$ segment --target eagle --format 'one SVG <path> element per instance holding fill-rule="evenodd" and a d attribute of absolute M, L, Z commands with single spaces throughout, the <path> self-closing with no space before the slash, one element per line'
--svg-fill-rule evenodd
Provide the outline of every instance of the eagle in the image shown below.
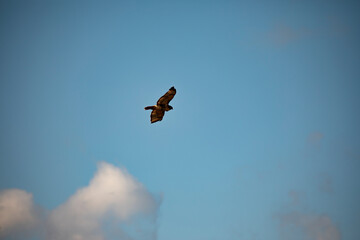
<path fill-rule="evenodd" d="M 151 118 L 151 123 L 154 123 L 162 120 L 165 113 L 165 111 L 169 111 L 173 109 L 173 107 L 169 105 L 169 102 L 172 100 L 176 93 L 176 90 L 173 85 L 162 97 L 161 96 L 157 102 L 157 104 L 153 106 L 148 106 L 143 109 L 148 110 L 152 110 L 150 118 Z"/>

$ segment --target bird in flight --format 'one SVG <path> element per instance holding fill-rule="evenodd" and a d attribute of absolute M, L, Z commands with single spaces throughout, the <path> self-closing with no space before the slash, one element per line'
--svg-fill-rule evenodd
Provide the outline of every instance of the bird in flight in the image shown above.
<path fill-rule="evenodd" d="M 152 106 L 148 106 L 143 109 L 148 110 L 152 110 L 150 118 L 151 118 L 151 123 L 154 123 L 158 121 L 161 121 L 165 113 L 165 111 L 168 111 L 173 109 L 173 107 L 169 105 L 169 102 L 172 100 L 176 93 L 176 89 L 173 87 L 171 87 L 163 96 L 159 98 L 156 105 Z"/>

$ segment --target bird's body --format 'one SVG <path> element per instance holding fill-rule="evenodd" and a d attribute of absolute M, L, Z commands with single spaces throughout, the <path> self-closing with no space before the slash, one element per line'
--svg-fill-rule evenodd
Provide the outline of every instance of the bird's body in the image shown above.
<path fill-rule="evenodd" d="M 148 110 L 152 110 L 150 118 L 151 118 L 151 123 L 158 122 L 156 121 L 161 121 L 165 113 L 165 111 L 169 111 L 173 109 L 173 107 L 169 105 L 169 102 L 172 100 L 176 93 L 176 89 L 173 87 L 171 87 L 157 102 L 157 104 L 153 106 L 148 106 L 143 109 Z"/>

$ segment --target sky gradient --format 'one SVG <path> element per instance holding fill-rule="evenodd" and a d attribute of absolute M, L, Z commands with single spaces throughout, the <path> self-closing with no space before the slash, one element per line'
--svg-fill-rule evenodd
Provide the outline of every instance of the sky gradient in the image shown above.
<path fill-rule="evenodd" d="M 273 1 L 0 1 L 0 239 L 75 239 L 240 240 L 347 240 L 360 239 L 360 126 L 360 4 L 355 1 Z M 161 122 L 150 124 L 150 112 L 142 109 L 156 102 L 173 85 L 178 91 L 171 104 L 175 109 L 167 113 Z M 69 227 L 57 227 L 73 218 L 75 208 L 78 221 Z M 9 218 L 20 211 L 20 206 L 25 206 L 26 218 Z M 94 207 L 85 208 L 84 202 Z"/>

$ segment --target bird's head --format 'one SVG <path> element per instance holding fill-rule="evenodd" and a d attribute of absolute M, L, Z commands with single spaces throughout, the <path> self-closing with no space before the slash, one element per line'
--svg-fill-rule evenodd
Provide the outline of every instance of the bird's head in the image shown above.
<path fill-rule="evenodd" d="M 168 104 L 169 110 L 173 110 L 173 107 L 169 105 Z"/>

